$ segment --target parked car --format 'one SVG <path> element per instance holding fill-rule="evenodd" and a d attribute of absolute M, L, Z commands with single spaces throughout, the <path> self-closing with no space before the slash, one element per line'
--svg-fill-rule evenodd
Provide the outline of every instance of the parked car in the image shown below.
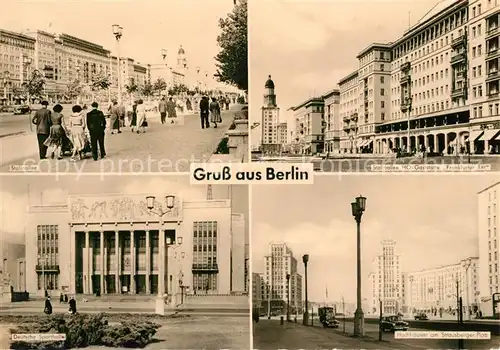
<path fill-rule="evenodd" d="M 319 317 L 320 321 L 325 328 L 338 328 L 340 324 L 340 323 L 335 317 L 335 315 L 334 308 L 330 307 L 322 307 L 318 309 Z"/>
<path fill-rule="evenodd" d="M 401 317 L 397 315 L 392 315 L 388 316 L 382 317 L 381 324 L 381 330 L 384 332 L 404 331 L 408 331 L 409 325 L 407 322 L 403 321 Z"/>
<path fill-rule="evenodd" d="M 424 313 L 420 313 L 416 314 L 414 318 L 416 319 L 414 320 L 428 320 L 428 316 Z"/>
<path fill-rule="evenodd" d="M 27 105 L 18 105 L 20 106 L 15 106 L 13 111 L 14 115 L 20 115 L 24 114 L 31 113 L 31 108 Z"/>

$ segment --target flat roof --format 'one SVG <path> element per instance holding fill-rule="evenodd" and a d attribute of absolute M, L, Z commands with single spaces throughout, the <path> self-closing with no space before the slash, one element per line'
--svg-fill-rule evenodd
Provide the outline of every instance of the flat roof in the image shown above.
<path fill-rule="evenodd" d="M 334 95 L 340 95 L 340 90 L 335 88 L 336 89 L 333 89 L 329 91 L 328 91 L 321 97 L 326 98 L 327 98 Z"/>
<path fill-rule="evenodd" d="M 307 107 L 310 104 L 315 102 L 324 104 L 324 100 L 320 97 L 313 97 L 296 106 L 292 107 L 291 107 L 293 111 L 295 111 L 303 107 Z"/>
<path fill-rule="evenodd" d="M 500 185 L 500 181 L 497 182 L 493 184 L 478 192 L 478 194 L 480 194 L 496 186 Z"/>
<path fill-rule="evenodd" d="M 370 51 L 374 49 L 389 49 L 389 51 L 392 47 L 391 43 L 373 43 L 371 44 L 360 52 L 356 57 L 358 59 Z"/>
<path fill-rule="evenodd" d="M 339 81 L 339 85 L 343 84 L 344 82 L 353 78 L 359 75 L 358 70 L 355 70 L 355 71 L 346 76 L 340 80 Z"/>

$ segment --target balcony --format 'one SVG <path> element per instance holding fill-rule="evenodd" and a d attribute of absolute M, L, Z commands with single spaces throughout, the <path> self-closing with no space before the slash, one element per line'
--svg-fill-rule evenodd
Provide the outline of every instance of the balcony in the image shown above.
<path fill-rule="evenodd" d="M 411 79 L 411 76 L 408 74 L 403 75 L 400 79 L 400 85 L 404 85 L 405 84 L 410 83 Z"/>
<path fill-rule="evenodd" d="M 343 119 L 344 122 L 346 122 L 350 121 L 351 116 L 344 116 Z"/>
<path fill-rule="evenodd" d="M 494 92 L 489 92 L 487 95 L 488 99 L 495 99 L 499 97 L 500 97 L 500 92 L 496 91 L 492 91 Z"/>
<path fill-rule="evenodd" d="M 465 54 L 461 53 L 456 53 L 458 54 L 454 54 L 451 58 L 451 65 L 455 65 L 460 63 L 465 62 L 466 56 L 465 58 Z"/>
<path fill-rule="evenodd" d="M 486 81 L 487 82 L 489 82 L 500 79 L 500 75 L 498 70 L 492 70 L 487 74 Z"/>
<path fill-rule="evenodd" d="M 217 273 L 219 272 L 218 265 L 216 264 L 192 264 L 192 272 L 208 272 Z"/>
<path fill-rule="evenodd" d="M 59 265 L 36 265 L 36 271 L 41 273 L 42 272 L 54 272 L 59 273 L 60 271 Z"/>
<path fill-rule="evenodd" d="M 367 103 L 368 103 L 369 100 L 367 95 L 365 95 L 364 98 L 364 102 Z"/>
<path fill-rule="evenodd" d="M 466 95 L 466 91 L 465 87 L 459 87 L 454 89 L 453 89 L 451 93 L 451 98 L 456 98 L 465 97 Z"/>
<path fill-rule="evenodd" d="M 404 63 L 400 66 L 400 70 L 403 72 L 407 72 L 411 69 L 411 65 L 410 62 L 406 62 Z"/>
<path fill-rule="evenodd" d="M 350 130 L 350 126 L 349 123 L 344 123 L 343 128 L 344 131 Z"/>
<path fill-rule="evenodd" d="M 409 104 L 401 104 L 400 107 L 401 112 L 405 113 L 411 110 L 411 105 Z"/>
<path fill-rule="evenodd" d="M 486 56 L 486 61 L 492 60 L 500 57 L 500 50 L 498 47 L 489 50 Z"/>
<path fill-rule="evenodd" d="M 457 72 L 456 75 L 455 81 L 457 82 L 461 81 L 465 81 L 467 76 L 466 73 L 465 69 L 464 71 Z"/>
<path fill-rule="evenodd" d="M 358 118 L 358 114 L 357 113 L 353 113 L 352 115 L 351 113 L 350 120 L 351 120 L 356 122 Z"/>
<path fill-rule="evenodd" d="M 485 39 L 488 40 L 497 36 L 500 34 L 500 28 L 497 24 L 497 26 L 490 28 L 486 34 L 486 35 Z"/>
<path fill-rule="evenodd" d="M 465 45 L 466 41 L 466 35 L 462 34 L 462 35 L 456 38 L 451 41 L 451 47 L 454 48 L 458 47 L 462 45 Z"/>
<path fill-rule="evenodd" d="M 350 123 L 350 129 L 355 130 L 358 128 L 357 122 L 354 122 Z"/>

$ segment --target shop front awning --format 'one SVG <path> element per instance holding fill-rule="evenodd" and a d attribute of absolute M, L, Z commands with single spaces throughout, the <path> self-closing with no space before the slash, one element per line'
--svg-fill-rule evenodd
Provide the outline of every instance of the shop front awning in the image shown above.
<path fill-rule="evenodd" d="M 487 129 L 489 130 L 485 130 L 483 134 L 476 140 L 478 141 L 489 141 L 493 140 L 497 137 L 500 132 L 500 129 Z"/>
<path fill-rule="evenodd" d="M 477 141 L 477 139 L 483 135 L 484 131 L 482 130 L 472 130 L 467 138 L 468 140 Z"/>
<path fill-rule="evenodd" d="M 364 147 L 367 141 L 368 140 L 361 140 L 359 144 L 358 143 L 358 147 Z"/>

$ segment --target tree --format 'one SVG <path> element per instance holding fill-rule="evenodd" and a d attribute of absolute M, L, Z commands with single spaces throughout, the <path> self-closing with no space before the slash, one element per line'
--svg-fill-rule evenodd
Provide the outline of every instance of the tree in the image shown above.
<path fill-rule="evenodd" d="M 38 70 L 34 70 L 31 74 L 30 78 L 27 83 L 24 84 L 25 92 L 31 97 L 27 99 L 29 100 L 35 98 L 41 99 L 43 96 L 44 89 L 45 85 L 45 78 L 43 74 Z"/>
<path fill-rule="evenodd" d="M 93 76 L 90 88 L 92 92 L 92 98 L 94 101 L 94 93 L 102 91 L 107 90 L 110 88 L 111 84 L 110 77 L 107 75 L 102 73 L 98 73 Z"/>
<path fill-rule="evenodd" d="M 232 13 L 229 13 L 227 19 L 220 19 L 219 24 L 221 32 L 217 39 L 218 44 L 221 49 L 217 56 L 215 57 L 217 69 L 215 76 L 218 81 L 231 84 L 237 86 L 240 90 L 248 91 L 248 67 L 247 48 L 248 44 L 247 35 L 247 0 L 241 0 L 234 7 Z"/>
<path fill-rule="evenodd" d="M 169 89 L 168 94 L 171 95 L 178 95 L 182 93 L 187 93 L 189 92 L 189 88 L 186 85 L 182 84 L 176 84 L 171 88 Z"/>
<path fill-rule="evenodd" d="M 153 87 L 153 91 L 159 94 L 161 94 L 161 92 L 167 89 L 167 84 L 163 78 L 159 78 L 154 82 Z"/>
<path fill-rule="evenodd" d="M 83 91 L 83 85 L 80 80 L 76 79 L 75 79 L 68 84 L 66 92 L 67 97 L 72 100 L 77 99 L 79 98 Z"/>
<path fill-rule="evenodd" d="M 154 90 L 155 90 L 153 85 L 150 81 L 146 81 L 144 85 L 141 89 L 141 94 L 145 96 L 146 97 L 150 97 L 152 94 L 153 96 Z"/>

